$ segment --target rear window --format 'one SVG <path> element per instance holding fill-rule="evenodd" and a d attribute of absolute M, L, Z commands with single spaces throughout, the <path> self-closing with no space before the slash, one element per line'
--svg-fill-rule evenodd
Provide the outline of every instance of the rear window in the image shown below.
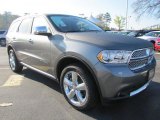
<path fill-rule="evenodd" d="M 32 27 L 33 18 L 27 18 L 23 20 L 19 27 L 19 28 L 18 32 L 23 33 L 27 33 L 25 34 L 30 33 L 31 33 L 31 25 Z"/>
<path fill-rule="evenodd" d="M 19 26 L 21 22 L 22 21 L 17 21 L 13 23 L 12 23 L 9 29 L 9 32 L 17 32 Z"/>
<path fill-rule="evenodd" d="M 145 35 L 145 36 L 158 37 L 160 34 L 160 32 L 150 32 L 146 34 Z"/>

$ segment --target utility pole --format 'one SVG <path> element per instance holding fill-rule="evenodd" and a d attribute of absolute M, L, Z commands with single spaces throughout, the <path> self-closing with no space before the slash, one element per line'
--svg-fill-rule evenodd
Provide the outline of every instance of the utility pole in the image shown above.
<path fill-rule="evenodd" d="M 127 0 L 127 4 L 126 11 L 126 31 L 127 29 L 128 25 L 127 27 L 128 21 L 128 0 Z"/>
<path fill-rule="evenodd" d="M 4 29 L 7 30 L 8 26 L 8 12 L 6 11 L 4 12 L 5 24 Z"/>

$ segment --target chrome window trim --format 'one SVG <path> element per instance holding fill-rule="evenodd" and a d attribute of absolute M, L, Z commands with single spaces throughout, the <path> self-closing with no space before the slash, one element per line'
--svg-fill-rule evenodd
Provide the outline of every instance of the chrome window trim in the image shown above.
<path fill-rule="evenodd" d="M 39 73 L 41 73 L 41 74 L 53 79 L 53 80 L 57 81 L 56 77 L 50 74 L 40 70 L 29 65 L 22 62 L 20 62 L 21 64 L 30 69 Z"/>

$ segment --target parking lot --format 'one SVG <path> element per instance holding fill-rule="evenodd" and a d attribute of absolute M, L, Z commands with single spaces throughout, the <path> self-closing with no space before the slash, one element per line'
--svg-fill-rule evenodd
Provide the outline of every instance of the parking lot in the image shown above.
<path fill-rule="evenodd" d="M 157 64 L 156 73 L 153 81 L 150 85 L 145 91 L 138 95 L 132 98 L 119 101 L 117 101 L 109 105 L 104 107 L 99 105 L 94 109 L 90 111 L 84 112 L 77 111 L 68 104 L 61 93 L 60 87 L 57 83 L 50 79 L 46 78 L 46 77 L 28 69 L 24 69 L 21 74 L 16 74 L 11 71 L 8 64 L 8 59 L 5 47 L 0 47 L 0 120 L 64 120 L 90 120 L 94 119 L 107 120 L 158 120 L 160 117 L 160 58 L 160 53 L 155 54 L 157 60 Z"/>

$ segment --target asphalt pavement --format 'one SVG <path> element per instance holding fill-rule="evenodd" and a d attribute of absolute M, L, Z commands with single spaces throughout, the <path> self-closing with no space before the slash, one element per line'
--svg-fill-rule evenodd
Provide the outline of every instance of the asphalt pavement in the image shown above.
<path fill-rule="evenodd" d="M 131 98 L 119 101 L 114 102 L 107 106 L 103 106 L 99 105 L 94 109 L 90 111 L 84 112 L 77 111 L 68 104 L 62 94 L 58 83 L 54 82 L 53 80 L 49 79 L 42 75 L 30 70 L 25 68 L 21 74 L 17 74 L 12 72 L 9 67 L 8 63 L 8 59 L 7 55 L 6 48 L 0 47 L 0 120 L 91 120 L 95 119 L 104 120 L 158 120 L 160 117 L 160 53 L 155 54 L 157 60 L 157 64 L 156 73 L 154 79 L 151 83 L 147 89 L 138 95 Z"/>

